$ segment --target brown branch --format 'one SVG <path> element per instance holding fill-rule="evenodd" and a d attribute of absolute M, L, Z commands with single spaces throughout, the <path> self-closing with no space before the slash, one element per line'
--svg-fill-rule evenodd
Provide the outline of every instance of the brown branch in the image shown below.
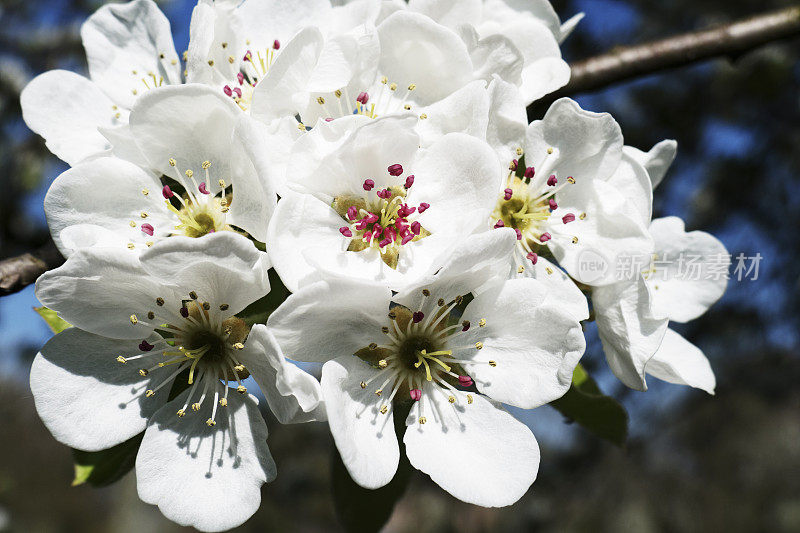
<path fill-rule="evenodd" d="M 783 39 L 800 36 L 800 5 L 763 14 L 710 29 L 692 32 L 645 44 L 617 48 L 605 54 L 571 64 L 571 80 L 567 86 L 528 107 L 529 116 L 548 107 L 550 103 L 561 97 L 597 90 L 620 82 L 714 58 L 735 58 L 766 44 Z"/>
<path fill-rule="evenodd" d="M 0 296 L 11 294 L 19 291 L 31 284 L 42 274 L 61 265 L 65 260 L 58 250 L 52 240 L 33 253 L 28 253 L 0 261 Z"/>
<path fill-rule="evenodd" d="M 560 97 L 599 89 L 622 81 L 713 58 L 724 57 L 735 57 L 766 44 L 786 38 L 800 36 L 800 7 L 791 7 L 710 29 L 693 32 L 646 44 L 619 48 L 609 53 L 584 60 L 573 64 L 571 81 L 568 85 L 528 108 L 529 116 Z M 35 281 L 39 275 L 62 264 L 64 260 L 51 240 L 47 245 L 35 252 L 0 261 L 0 296 L 17 292 Z"/>

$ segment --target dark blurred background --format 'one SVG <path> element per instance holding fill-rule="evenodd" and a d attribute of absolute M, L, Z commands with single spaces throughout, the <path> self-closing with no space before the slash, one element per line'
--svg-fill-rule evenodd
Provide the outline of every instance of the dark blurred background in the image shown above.
<path fill-rule="evenodd" d="M 732 254 L 763 255 L 758 280 L 731 281 L 726 296 L 703 317 L 678 330 L 707 353 L 717 376 L 717 396 L 652 380 L 648 393 L 629 392 L 609 374 L 592 328 L 584 362 L 605 392 L 623 401 L 631 416 L 629 443 L 623 450 L 587 434 L 550 408 L 515 413 L 532 426 L 542 446 L 542 465 L 537 482 L 522 501 L 507 509 L 482 509 L 456 501 L 418 472 L 385 531 L 397 532 L 572 531 L 800 531 L 800 313 L 800 90 L 800 43 L 796 40 L 766 47 L 740 58 L 714 61 L 656 75 L 591 94 L 574 95 L 585 109 L 611 112 L 622 126 L 628 144 L 645 149 L 665 137 L 679 140 L 678 160 L 656 193 L 655 216 L 676 215 L 686 219 L 687 228 L 709 231 L 722 240 Z M 36 416 L 27 382 L 31 358 L 50 333 L 31 308 L 38 304 L 31 288 L 0 300 L 0 532 L 74 532 L 179 531 L 156 510 L 138 501 L 132 474 L 110 488 L 71 487 L 71 452 L 54 441 Z M 41 201 L 50 182 L 65 168 L 26 127 L 20 118 L 19 92 L 34 75 L 54 67 L 86 72 L 78 26 L 102 2 L 91 0 L 0 0 L 0 259 L 28 251 L 47 241 Z M 640 43 L 797 3 L 777 0 L 558 0 L 553 3 L 563 19 L 583 10 L 587 16 L 563 47 L 567 60 L 579 60 L 625 44 Z M 241 531 L 337 531 L 331 494 L 330 439 L 326 425 L 281 426 L 272 419 L 270 445 L 279 467 L 278 479 L 263 489 L 264 505 Z M 172 23 L 177 51 L 185 49 L 193 0 L 159 1 Z"/>

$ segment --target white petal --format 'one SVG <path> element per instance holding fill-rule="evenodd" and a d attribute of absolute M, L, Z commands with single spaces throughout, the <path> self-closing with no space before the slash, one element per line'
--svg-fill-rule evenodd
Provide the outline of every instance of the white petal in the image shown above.
<path fill-rule="evenodd" d="M 310 27 L 302 30 L 289 42 L 277 57 L 267 73 L 258 83 L 254 91 L 252 105 L 250 110 L 252 116 L 266 123 L 274 119 L 297 114 L 302 108 L 302 104 L 307 102 L 310 89 L 309 83 L 319 60 L 324 44 L 323 36 L 317 28 Z"/>
<path fill-rule="evenodd" d="M 292 360 L 312 362 L 323 362 L 343 356 L 352 357 L 354 353 L 379 338 L 383 320 L 389 310 L 391 291 L 382 285 L 341 279 L 330 279 L 307 286 L 291 296 L 276 310 L 269 317 L 267 325 L 282 349 Z"/>
<path fill-rule="evenodd" d="M 511 505 L 524 495 L 536 478 L 540 456 L 538 443 L 528 427 L 518 421 L 496 404 L 476 394 L 472 404 L 449 404 L 446 394 L 439 392 L 425 394 L 427 390 L 423 393 L 425 400 L 435 402 L 442 419 L 437 423 L 432 412 L 426 413 L 427 423 L 410 425 L 406 430 L 404 440 L 408 457 L 413 466 L 429 475 L 433 481 L 460 500 L 485 507 L 497 507 Z M 412 415 L 409 420 L 416 420 Z"/>
<path fill-rule="evenodd" d="M 700 349 L 671 329 L 667 329 L 661 345 L 654 355 L 648 362 L 645 369 L 648 374 L 667 382 L 694 387 L 713 395 L 716 384 L 715 376 L 707 358 Z"/>
<path fill-rule="evenodd" d="M 274 40 L 279 40 L 284 45 L 296 33 L 299 28 L 315 26 L 323 26 L 332 18 L 330 0 L 304 0 L 300 2 L 288 2 L 284 0 L 246 0 L 237 10 L 237 15 L 243 24 L 242 36 L 249 39 L 253 50 L 260 50 L 271 47 Z M 285 45 L 282 50 L 286 50 Z"/>
<path fill-rule="evenodd" d="M 556 168 L 560 180 L 572 175 L 576 181 L 607 179 L 618 166 L 622 156 L 623 139 L 620 127 L 608 113 L 595 113 L 582 110 L 577 103 L 567 98 L 563 98 L 553 103 L 542 120 L 531 123 L 527 130 L 525 152 L 527 165 L 536 167 L 538 180 L 547 181 L 548 173 L 541 167 L 546 159 L 547 168 Z M 553 148 L 554 152 L 548 157 L 548 148 Z"/>
<path fill-rule="evenodd" d="M 269 260 L 266 254 L 257 250 L 250 240 L 233 232 L 219 232 L 196 239 L 185 237 L 172 237 L 163 241 L 144 252 L 140 258 L 146 272 L 163 283 L 171 283 L 197 293 L 200 301 L 209 301 L 216 310 L 220 304 L 228 304 L 228 315 L 237 313 L 253 302 L 266 295 L 270 289 L 268 277 Z"/>
<path fill-rule="evenodd" d="M 109 127 L 99 126 L 98 130 L 108 141 L 111 145 L 111 150 L 114 156 L 133 163 L 144 168 L 148 168 L 148 163 L 146 158 L 137 145 L 126 116 L 125 124 Z"/>
<path fill-rule="evenodd" d="M 349 119 L 338 124 L 342 119 L 335 120 L 327 125 L 320 124 L 298 141 L 293 149 L 288 179 L 290 187 L 316 196 L 328 204 L 336 196 L 348 194 L 364 196 L 363 184 L 366 178 L 374 179 L 376 189 L 403 184 L 405 178 L 389 176 L 387 169 L 390 165 L 401 164 L 407 174 L 418 173 L 414 164 L 421 140 L 414 129 L 416 118 L 408 116 L 387 116 L 375 120 Z M 343 141 L 335 135 L 351 131 Z M 309 157 L 306 163 L 300 160 Z M 322 151 L 316 154 L 310 153 L 318 150 Z M 314 134 L 318 128 L 320 133 Z"/>
<path fill-rule="evenodd" d="M 485 83 L 481 80 L 476 80 L 442 100 L 424 109 L 427 119 L 418 122 L 417 131 L 426 146 L 440 139 L 448 133 L 459 132 L 485 140 L 489 114 L 489 103 L 488 94 L 485 88 Z"/>
<path fill-rule="evenodd" d="M 684 222 L 679 217 L 664 217 L 653 221 L 649 227 L 655 241 L 657 261 L 655 265 L 657 270 L 648 280 L 653 292 L 654 312 L 678 322 L 685 322 L 695 319 L 704 313 L 724 294 L 728 281 L 728 269 L 730 258 L 725 246 L 717 239 L 710 234 L 700 231 L 685 232 Z M 714 274 L 711 268 L 723 274 Z"/>
<path fill-rule="evenodd" d="M 216 2 L 212 0 L 199 0 L 192 13 L 189 34 L 189 43 L 186 56 L 187 83 L 201 83 L 218 86 L 233 83 L 239 70 L 240 60 L 243 56 L 245 43 L 241 36 L 240 20 L 235 15 L 235 3 Z M 230 61 L 231 56 L 234 60 Z"/>
<path fill-rule="evenodd" d="M 118 105 L 130 109 L 138 95 L 162 83 L 176 84 L 181 82 L 180 71 L 181 67 L 173 44 L 169 21 L 152 0 L 135 0 L 125 4 L 109 4 L 102 7 L 85 22 L 81 29 L 81 35 L 86 51 L 90 75 L 93 81 Z"/>
<path fill-rule="evenodd" d="M 454 92 L 472 80 L 472 63 L 466 47 L 460 38 L 452 31 L 434 22 L 429 18 L 416 13 L 401 11 L 391 15 L 378 26 L 381 50 L 380 72 L 401 87 L 413 83 L 418 84 L 413 96 L 419 104 L 426 105 L 441 99 Z"/>
<path fill-rule="evenodd" d="M 586 347 L 580 321 L 554 303 L 545 303 L 548 288 L 544 283 L 531 279 L 508 280 L 498 288 L 485 291 L 468 304 L 463 316 L 477 329 L 474 334 L 484 344 L 481 350 L 471 350 L 473 361 L 495 361 L 497 365 L 470 365 L 467 369 L 475 380 L 479 391 L 498 401 L 523 408 L 534 408 L 560 398 L 570 386 L 574 369 Z M 485 327 L 477 326 L 485 318 Z"/>
<path fill-rule="evenodd" d="M 208 400 L 199 412 L 188 410 L 184 419 L 175 415 L 189 393 L 185 392 L 156 413 L 146 431 L 136 461 L 136 477 L 139 496 L 144 502 L 156 505 L 167 518 L 181 525 L 194 527 L 202 531 L 224 531 L 242 524 L 258 509 L 261 499 L 261 486 L 275 478 L 276 468 L 266 443 L 267 427 L 253 400 L 230 393 L 227 407 L 218 408 L 215 427 L 205 425 L 211 410 Z"/>
<path fill-rule="evenodd" d="M 395 476 L 399 461 L 399 447 L 393 423 L 393 410 L 390 403 L 385 414 L 378 412 L 380 396 L 375 395 L 372 388 L 361 389 L 360 383 L 368 380 L 376 371 L 360 359 L 349 355 L 326 363 L 323 367 L 321 384 L 328 414 L 330 428 L 343 462 L 354 481 L 365 488 L 374 489 L 384 486 Z"/>
<path fill-rule="evenodd" d="M 167 300 L 174 295 L 171 290 L 146 274 L 133 252 L 126 250 L 121 252 L 114 249 L 95 247 L 75 251 L 62 267 L 47 272 L 38 279 L 36 285 L 36 296 L 43 305 L 54 310 L 70 324 L 95 334 L 122 339 L 141 339 L 149 335 L 153 329 L 140 321 L 132 324 L 131 316 L 143 317 L 153 308 L 157 297 L 162 297 Z"/>
<path fill-rule="evenodd" d="M 548 299 L 550 303 L 556 304 L 562 309 L 580 321 L 588 319 L 589 315 L 588 302 L 586 297 L 573 280 L 559 267 L 544 257 L 538 257 L 535 265 L 527 257 L 527 253 L 516 247 L 510 273 L 510 278 L 530 278 L 537 279 L 547 287 Z M 524 268 L 523 272 L 519 272 L 520 265 Z"/>
<path fill-rule="evenodd" d="M 70 165 L 74 165 L 84 160 L 106 153 L 110 148 L 110 144 L 97 130 L 98 126 L 115 126 L 113 103 L 97 86 L 87 79 L 74 73 L 61 70 L 53 70 L 40 75 L 30 82 L 21 93 L 20 98 L 24 121 L 32 130 L 43 137 L 49 150 Z"/>
<path fill-rule="evenodd" d="M 646 168 L 652 183 L 652 187 L 655 188 L 659 185 L 677 155 L 677 142 L 674 140 L 663 140 L 652 147 L 649 152 L 643 152 L 633 147 L 625 146 L 624 149 L 625 153 L 632 157 Z"/>
<path fill-rule="evenodd" d="M 502 79 L 514 85 L 520 85 L 522 81 L 522 73 L 524 66 L 524 56 L 513 42 L 504 36 L 499 34 L 489 35 L 481 38 L 474 26 L 464 25 L 457 30 L 469 53 L 472 64 L 473 78 L 489 81 L 494 76 L 498 76 Z"/>
<path fill-rule="evenodd" d="M 230 223 L 247 231 L 252 237 L 261 242 L 265 242 L 269 221 L 276 207 L 277 199 L 274 184 L 276 180 L 272 173 L 277 169 L 272 163 L 265 163 L 266 159 L 273 159 L 273 154 L 281 146 L 273 142 L 278 135 L 269 135 L 260 123 L 246 115 L 241 115 L 238 119 L 234 128 L 233 137 L 234 142 L 241 146 L 253 165 L 255 172 L 241 172 L 235 176 L 235 190 L 227 217 Z M 291 138 L 286 138 L 287 146 Z"/>
<path fill-rule="evenodd" d="M 470 233 L 485 226 L 489 215 L 495 206 L 495 196 L 502 182 L 501 165 L 496 155 L 489 145 L 472 137 L 459 133 L 451 133 L 422 152 L 413 168 L 416 179 L 409 193 L 409 203 L 415 205 L 426 201 L 431 207 L 416 219 L 431 232 L 442 231 L 452 232 L 460 227 L 462 233 Z"/>
<path fill-rule="evenodd" d="M 625 151 L 619 166 L 606 183 L 615 189 L 625 202 L 626 212 L 636 220 L 639 226 L 648 226 L 651 220 L 653 199 L 652 188 L 648 173 L 643 165 Z"/>
<path fill-rule="evenodd" d="M 175 223 L 160 198 L 161 183 L 150 173 L 133 164 L 120 159 L 104 157 L 77 165 L 60 175 L 53 183 L 48 191 L 44 202 L 48 225 L 59 249 L 66 255 L 72 252 L 61 243 L 61 232 L 69 226 L 90 224 L 104 228 L 114 233 L 116 237 L 115 247 L 121 253 L 128 253 L 126 245 L 132 242 L 145 249 L 144 241 L 153 241 L 170 235 Z M 150 224 L 155 232 L 153 237 L 143 233 L 140 227 L 142 223 Z M 142 194 L 143 189 L 150 192 L 146 195 Z M 83 246 L 92 243 L 74 243 Z M 142 213 L 146 213 L 146 218 L 142 218 Z"/>
<path fill-rule="evenodd" d="M 244 349 L 237 354 L 238 359 L 248 370 L 258 384 L 272 411 L 280 422 L 284 424 L 327 420 L 319 382 L 312 376 L 286 360 L 272 333 L 263 324 L 257 324 L 250 331 Z"/>
<path fill-rule="evenodd" d="M 491 231 L 486 231 L 469 236 L 454 247 L 445 251 L 434 263 L 428 275 L 400 292 L 393 298 L 394 302 L 403 304 L 410 309 L 418 309 L 427 315 L 435 309 L 437 299 L 442 298 L 447 302 L 471 292 L 476 292 L 488 283 L 499 282 L 507 275 L 507 258 L 512 252 L 516 239 L 515 233 L 508 228 Z M 428 289 L 436 297 L 426 298 L 422 292 L 423 288 Z"/>
<path fill-rule="evenodd" d="M 645 366 L 659 347 L 667 329 L 668 319 L 654 317 L 651 311 L 652 297 L 644 280 L 640 278 L 637 282 L 623 282 L 594 289 L 592 295 L 598 330 L 608 364 L 616 376 L 628 387 L 638 390 L 646 390 Z"/>
<path fill-rule="evenodd" d="M 477 24 L 480 20 L 482 12 L 481 0 L 463 0 L 457 3 L 449 0 L 410 0 L 408 4 L 408 9 L 420 13 L 429 17 L 441 24 L 454 29 L 463 24 Z"/>
<path fill-rule="evenodd" d="M 495 76 L 489 85 L 488 90 L 490 98 L 490 104 L 489 119 L 487 131 L 487 141 L 498 153 L 502 164 L 509 163 L 518 157 L 516 151 L 521 145 L 528 124 L 526 110 L 517 87 Z"/>
<path fill-rule="evenodd" d="M 76 328 L 68 328 L 48 341 L 34 360 L 31 370 L 30 381 L 37 412 L 56 439 L 67 445 L 80 450 L 95 451 L 112 447 L 129 439 L 145 430 L 148 418 L 165 403 L 171 385 L 166 385 L 155 396 L 148 398 L 144 396 L 145 391 L 158 385 L 166 376 L 155 371 L 148 379 L 137 374 L 140 367 L 133 363 L 121 364 L 115 360 L 119 355 L 130 356 L 139 354 L 138 341 L 111 339 L 90 334 Z M 152 344 L 158 336 L 148 339 Z"/>

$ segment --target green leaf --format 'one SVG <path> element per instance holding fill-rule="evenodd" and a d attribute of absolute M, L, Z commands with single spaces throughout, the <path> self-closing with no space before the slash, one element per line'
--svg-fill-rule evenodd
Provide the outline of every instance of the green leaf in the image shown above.
<path fill-rule="evenodd" d="M 397 472 L 391 482 L 385 486 L 375 490 L 365 489 L 354 482 L 347 471 L 335 446 L 332 447 L 331 461 L 332 465 L 332 486 L 334 503 L 338 519 L 347 533 L 374 533 L 379 531 L 389 520 L 396 504 L 403 495 L 414 470 L 407 458 L 403 441 L 406 420 L 411 402 L 395 405 L 393 412 L 395 428 L 400 447 L 400 460 Z"/>
<path fill-rule="evenodd" d="M 620 447 L 624 446 L 628 431 L 628 416 L 623 406 L 613 398 L 603 395 L 596 383 L 581 365 L 578 365 L 574 372 L 571 387 L 564 396 L 550 404 L 567 418 L 577 423 L 595 435 L 611 442 Z"/>
<path fill-rule="evenodd" d="M 95 487 L 104 487 L 117 481 L 133 468 L 135 461 L 144 433 L 143 432 L 118 445 L 108 449 L 95 452 L 89 452 L 72 449 L 73 454 L 75 473 L 72 486 L 77 486 L 87 483 Z"/>
<path fill-rule="evenodd" d="M 271 313 L 281 305 L 291 293 L 283 284 L 278 275 L 274 269 L 269 269 L 269 280 L 271 289 L 269 294 L 253 303 L 243 310 L 237 316 L 242 319 L 251 327 L 255 324 L 264 324 Z"/>
<path fill-rule="evenodd" d="M 34 307 L 34 309 L 43 319 L 55 334 L 57 334 L 66 329 L 73 326 L 58 316 L 56 312 L 46 307 Z"/>

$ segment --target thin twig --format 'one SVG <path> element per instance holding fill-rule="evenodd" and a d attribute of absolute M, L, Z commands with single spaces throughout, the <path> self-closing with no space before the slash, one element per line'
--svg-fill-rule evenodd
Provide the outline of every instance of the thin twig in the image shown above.
<path fill-rule="evenodd" d="M 793 6 L 709 29 L 692 32 L 644 44 L 617 48 L 605 54 L 593 57 L 571 64 L 571 79 L 567 86 L 528 107 L 529 118 L 533 118 L 558 98 L 601 89 L 623 81 L 641 77 L 669 69 L 688 65 L 713 58 L 727 58 L 734 59 L 763 45 L 787 38 L 800 36 L 800 6 Z"/>

